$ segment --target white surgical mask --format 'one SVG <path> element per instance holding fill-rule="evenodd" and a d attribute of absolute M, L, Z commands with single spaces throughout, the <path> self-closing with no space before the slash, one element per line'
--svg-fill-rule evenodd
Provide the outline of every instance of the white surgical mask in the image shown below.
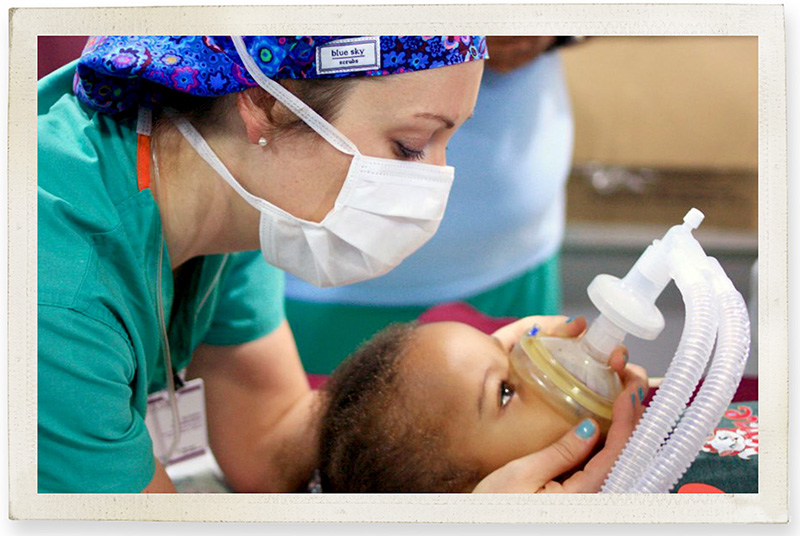
<path fill-rule="evenodd" d="M 201 136 L 187 120 L 176 116 L 171 119 L 183 135 L 199 154 L 235 191 L 260 212 L 260 240 L 262 252 L 267 262 L 319 287 L 337 286 L 361 281 L 379 276 L 389 271 L 426 242 L 436 231 L 443 216 L 455 171 L 450 167 L 364 156 L 351 141 L 282 86 L 266 77 L 248 53 L 241 37 L 232 36 L 234 44 L 248 71 L 255 81 L 340 151 L 353 156 L 346 178 L 332 210 L 319 223 L 303 220 L 266 201 L 247 192 L 236 180 Z"/>

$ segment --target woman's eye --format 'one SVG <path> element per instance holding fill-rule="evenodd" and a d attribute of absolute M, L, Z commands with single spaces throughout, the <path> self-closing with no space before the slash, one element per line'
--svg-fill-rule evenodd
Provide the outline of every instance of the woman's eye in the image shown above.
<path fill-rule="evenodd" d="M 500 384 L 499 398 L 500 408 L 505 407 L 509 402 L 515 393 L 514 387 L 502 380 Z"/>
<path fill-rule="evenodd" d="M 405 159 L 416 160 L 420 160 L 424 159 L 425 155 L 423 150 L 419 150 L 411 148 L 405 145 L 400 142 L 395 142 L 396 150 L 396 154 L 400 157 Z"/>

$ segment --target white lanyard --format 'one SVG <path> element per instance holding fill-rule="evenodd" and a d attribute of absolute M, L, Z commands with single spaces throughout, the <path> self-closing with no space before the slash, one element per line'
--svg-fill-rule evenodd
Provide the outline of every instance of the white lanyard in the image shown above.
<path fill-rule="evenodd" d="M 168 337 L 164 315 L 162 278 L 163 272 L 163 253 L 166 246 L 162 229 L 159 251 L 156 294 L 157 298 L 157 310 L 164 351 L 165 372 L 168 395 L 168 400 L 172 415 L 172 441 L 160 461 L 164 463 L 169 460 L 180 440 L 180 416 L 175 389 L 174 372 L 172 366 Z M 150 109 L 140 105 L 138 116 L 137 127 L 137 134 L 150 136 L 152 128 L 152 113 Z M 153 178 L 156 190 L 160 192 L 158 163 L 153 145 L 151 143 L 151 158 L 153 166 Z"/>

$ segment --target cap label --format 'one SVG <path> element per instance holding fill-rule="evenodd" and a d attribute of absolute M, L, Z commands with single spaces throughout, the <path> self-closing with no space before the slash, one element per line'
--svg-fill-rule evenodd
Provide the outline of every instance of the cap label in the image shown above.
<path fill-rule="evenodd" d="M 316 52 L 316 70 L 318 75 L 353 72 L 380 69 L 380 37 L 374 37 L 359 37 L 336 40 L 317 47 Z"/>

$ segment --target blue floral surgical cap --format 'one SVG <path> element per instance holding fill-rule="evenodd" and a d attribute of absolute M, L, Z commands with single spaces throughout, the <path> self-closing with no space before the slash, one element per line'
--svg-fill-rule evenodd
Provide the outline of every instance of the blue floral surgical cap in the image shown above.
<path fill-rule="evenodd" d="M 78 63 L 74 81 L 74 90 L 79 99 L 92 109 L 116 115 L 137 108 L 142 101 L 159 101 L 159 92 L 145 88 L 153 85 L 202 97 L 212 97 L 240 91 L 257 85 L 247 72 L 229 36 L 96 36 L 89 39 Z M 381 76 L 428 69 L 488 58 L 485 36 L 246 36 L 244 41 L 250 54 L 264 73 L 274 79 L 341 78 L 359 76 Z"/>

